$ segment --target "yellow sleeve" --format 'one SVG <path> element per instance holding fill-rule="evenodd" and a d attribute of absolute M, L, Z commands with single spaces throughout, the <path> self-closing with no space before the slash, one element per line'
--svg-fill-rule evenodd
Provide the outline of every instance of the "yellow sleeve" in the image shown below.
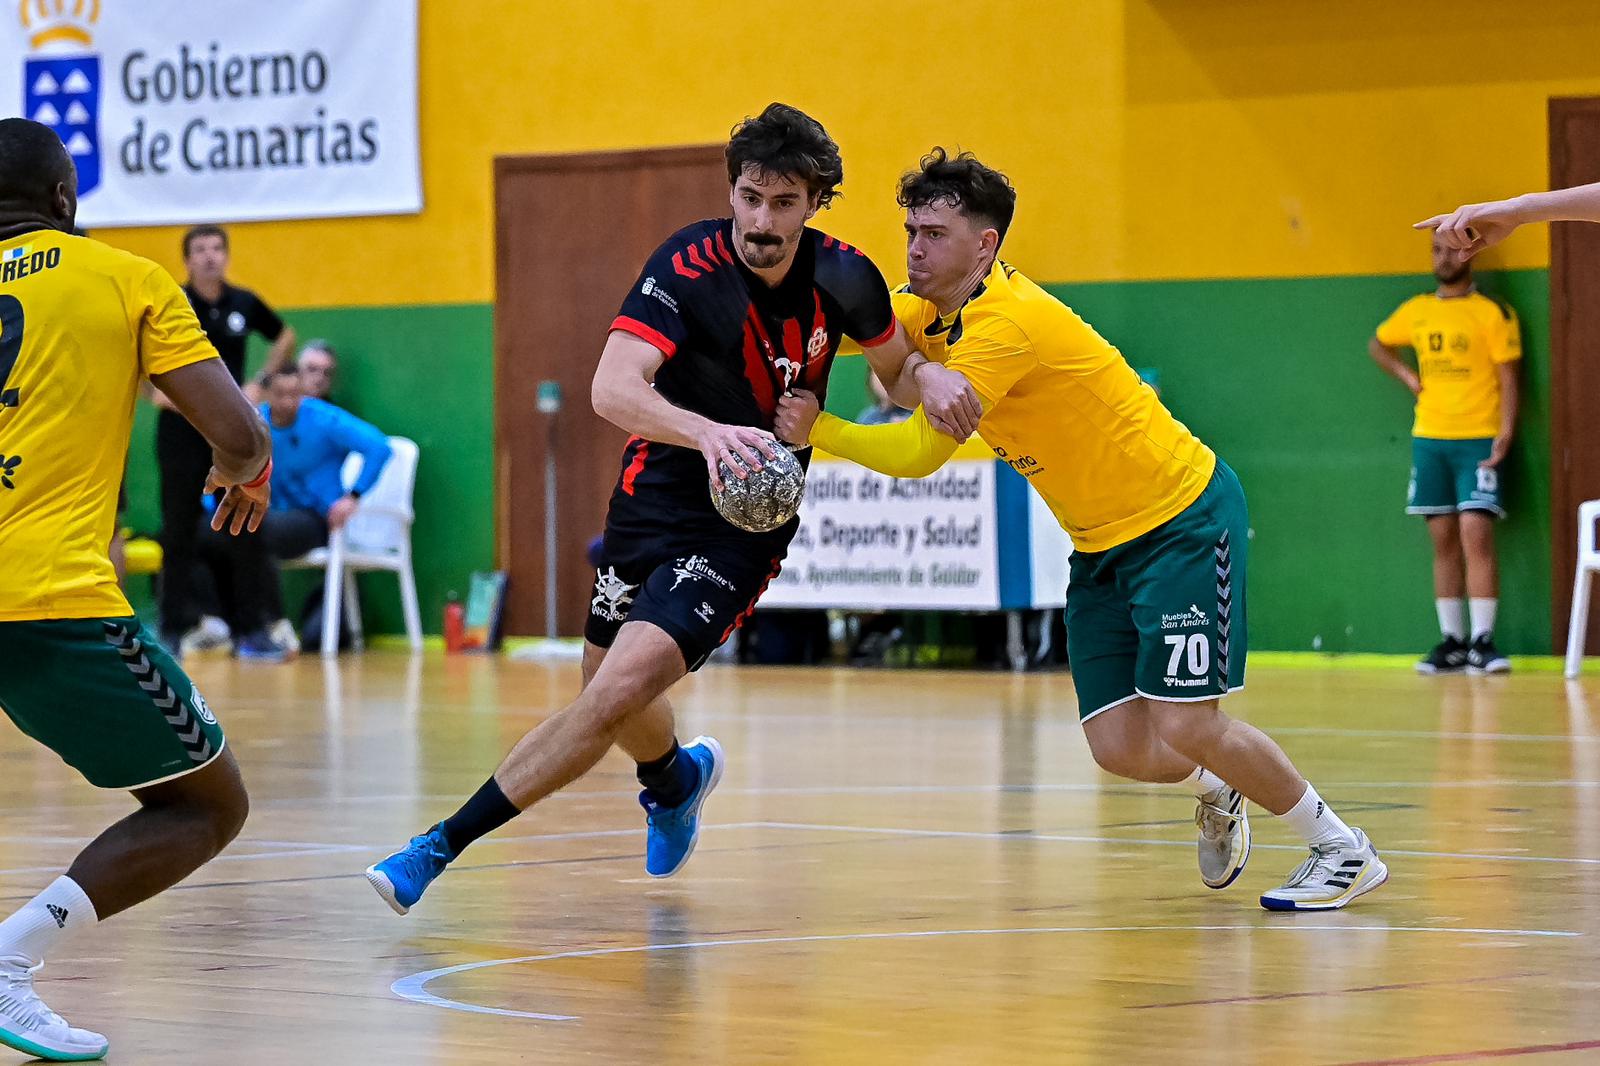
<path fill-rule="evenodd" d="M 1000 402 L 1016 382 L 1038 366 L 1038 357 L 1026 333 L 1010 319 L 996 318 L 984 323 L 982 329 L 962 339 L 945 364 L 945 368 L 960 372 L 978 393 L 983 402 L 986 411 Z"/>
<path fill-rule="evenodd" d="M 158 267 L 152 267 L 136 291 L 135 305 L 131 310 L 137 337 L 141 373 L 147 377 L 166 373 L 209 359 L 221 357 L 205 335 L 184 293 L 168 274 Z"/>
<path fill-rule="evenodd" d="M 1408 347 L 1412 345 L 1412 337 L 1408 310 L 1411 301 L 1407 300 L 1376 328 L 1376 337 L 1381 343 L 1391 347 Z"/>
<path fill-rule="evenodd" d="M 844 420 L 824 412 L 819 415 L 811 430 L 810 441 L 817 448 L 888 476 L 908 478 L 926 477 L 942 467 L 951 457 L 958 446 L 958 441 L 935 430 L 920 406 L 909 419 L 900 423 L 866 426 Z"/>
<path fill-rule="evenodd" d="M 1496 314 L 1490 334 L 1491 338 L 1490 353 L 1492 361 L 1497 364 L 1507 363 L 1519 360 L 1522 355 L 1520 325 L 1516 312 L 1507 305 L 1496 304 Z"/>

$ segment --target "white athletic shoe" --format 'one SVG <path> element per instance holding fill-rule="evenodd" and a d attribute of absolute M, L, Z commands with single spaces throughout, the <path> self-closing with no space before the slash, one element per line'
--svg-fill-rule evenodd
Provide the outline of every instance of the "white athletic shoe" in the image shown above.
<path fill-rule="evenodd" d="M 40 966 L 29 967 L 19 958 L 0 958 L 0 1043 L 37 1058 L 61 1062 L 98 1060 L 108 1052 L 108 1040 L 100 1034 L 73 1027 L 40 1000 L 33 988 L 33 975 Z"/>
<path fill-rule="evenodd" d="M 233 649 L 232 635 L 227 623 L 216 616 L 202 616 L 196 627 L 184 635 L 177 650 L 182 657 L 211 653 L 230 654 Z"/>
<path fill-rule="evenodd" d="M 1379 887 L 1388 879 L 1388 869 L 1363 831 L 1354 828 L 1355 844 L 1336 843 L 1312 846 L 1310 856 L 1292 873 L 1284 884 L 1260 897 L 1261 906 L 1269 910 L 1282 911 L 1330 910 L 1341 908 L 1356 898 Z"/>
<path fill-rule="evenodd" d="M 1194 818 L 1200 831 L 1197 843 L 1198 860 L 1202 881 L 1212 889 L 1226 888 L 1234 882 L 1246 865 L 1251 850 L 1251 834 L 1243 795 L 1230 787 L 1225 786 L 1199 800 Z"/>
<path fill-rule="evenodd" d="M 271 641 L 284 649 L 292 656 L 298 655 L 302 649 L 301 643 L 293 625 L 287 618 L 278 620 L 269 630 L 268 635 Z"/>

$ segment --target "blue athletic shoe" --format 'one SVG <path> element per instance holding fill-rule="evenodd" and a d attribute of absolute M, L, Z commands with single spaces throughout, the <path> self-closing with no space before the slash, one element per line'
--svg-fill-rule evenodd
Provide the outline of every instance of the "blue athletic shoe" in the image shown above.
<path fill-rule="evenodd" d="M 682 804 L 671 808 L 663 807 L 654 802 L 648 789 L 640 794 L 640 802 L 647 814 L 647 842 L 646 869 L 650 876 L 660 878 L 670 877 L 680 870 L 693 853 L 699 836 L 701 807 L 720 781 L 724 765 L 724 754 L 719 742 L 708 736 L 699 736 L 681 750 L 695 761 L 700 773 L 700 781 L 694 792 Z"/>
<path fill-rule="evenodd" d="M 428 887 L 455 857 L 451 852 L 440 823 L 426 834 L 413 837 L 404 849 L 367 868 L 366 877 L 376 891 L 396 913 L 404 915 L 418 902 Z"/>

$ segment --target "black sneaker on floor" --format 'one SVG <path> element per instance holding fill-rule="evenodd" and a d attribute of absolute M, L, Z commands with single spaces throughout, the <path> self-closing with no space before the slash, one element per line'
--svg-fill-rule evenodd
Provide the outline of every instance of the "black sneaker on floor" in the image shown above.
<path fill-rule="evenodd" d="M 1510 672 L 1511 665 L 1508 659 L 1495 647 L 1490 634 L 1481 634 L 1475 638 L 1467 654 L 1467 664 L 1470 671 L 1476 674 L 1504 674 Z"/>
<path fill-rule="evenodd" d="M 1458 673 L 1467 668 L 1469 657 L 1469 647 L 1461 640 L 1454 636 L 1447 636 L 1423 659 L 1416 663 L 1417 672 L 1427 675 L 1453 673 Z"/>

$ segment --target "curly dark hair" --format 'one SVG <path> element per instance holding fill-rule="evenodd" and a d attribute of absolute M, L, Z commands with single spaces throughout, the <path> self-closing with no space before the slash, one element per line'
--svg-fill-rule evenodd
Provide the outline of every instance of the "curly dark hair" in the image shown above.
<path fill-rule="evenodd" d="M 1017 193 L 1006 175 L 981 163 L 973 153 L 964 151 L 953 157 L 942 146 L 936 146 L 920 160 L 919 168 L 903 174 L 897 196 L 898 204 L 906 209 L 944 203 L 954 206 L 968 218 L 979 219 L 995 228 L 1002 244 L 1014 215 Z"/>
<path fill-rule="evenodd" d="M 792 106 L 774 101 L 754 118 L 747 117 L 733 129 L 725 153 L 730 184 L 735 183 L 749 165 L 759 177 L 782 176 L 804 182 L 812 194 L 818 197 L 820 207 L 827 208 L 839 194 L 837 188 L 844 178 L 839 147 L 819 122 Z"/>

